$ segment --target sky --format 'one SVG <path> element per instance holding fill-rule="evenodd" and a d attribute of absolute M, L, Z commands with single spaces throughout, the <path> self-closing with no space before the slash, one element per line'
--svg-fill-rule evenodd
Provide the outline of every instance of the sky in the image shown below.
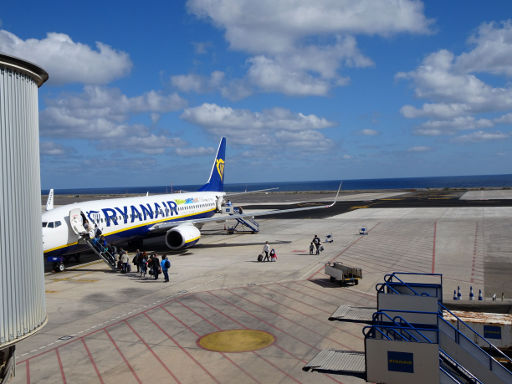
<path fill-rule="evenodd" d="M 42 188 L 66 188 L 200 184 L 207 180 L 220 137 L 227 137 L 226 183 L 233 183 L 496 174 L 512 173 L 512 1 L 433 0 L 426 2 L 411 0 L 209 0 L 122 2 L 93 0 L 72 5 L 68 1 L 34 2 L 12 2 L 0 11 L 0 53 L 31 61 L 49 72 L 49 81 L 39 89 L 41 173 Z"/>

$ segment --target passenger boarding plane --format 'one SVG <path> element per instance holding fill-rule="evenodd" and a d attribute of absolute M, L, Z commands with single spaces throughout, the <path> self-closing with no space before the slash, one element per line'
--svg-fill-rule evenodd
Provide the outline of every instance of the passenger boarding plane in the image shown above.
<path fill-rule="evenodd" d="M 213 164 L 208 182 L 195 192 L 179 193 L 98 200 L 76 203 L 53 208 L 53 193 L 50 193 L 51 202 L 47 203 L 47 211 L 42 214 L 43 247 L 45 256 L 53 258 L 76 254 L 90 248 L 81 239 L 85 232 L 84 223 L 88 223 L 93 228 L 97 227 L 108 243 L 116 244 L 139 240 L 154 235 L 165 234 L 164 240 L 169 249 L 178 250 L 192 246 L 197 243 L 201 236 L 200 229 L 204 223 L 214 221 L 218 222 L 249 217 L 332 207 L 336 201 L 329 205 L 258 212 L 246 214 L 238 213 L 213 216 L 221 212 L 226 194 L 223 190 L 224 178 L 226 139 L 222 138 Z"/>

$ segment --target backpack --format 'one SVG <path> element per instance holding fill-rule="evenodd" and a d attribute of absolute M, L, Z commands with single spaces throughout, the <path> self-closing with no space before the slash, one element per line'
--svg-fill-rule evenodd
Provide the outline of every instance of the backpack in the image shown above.
<path fill-rule="evenodd" d="M 166 260 L 164 264 L 165 266 L 165 268 L 170 268 L 171 265 L 170 264 L 169 260 Z"/>

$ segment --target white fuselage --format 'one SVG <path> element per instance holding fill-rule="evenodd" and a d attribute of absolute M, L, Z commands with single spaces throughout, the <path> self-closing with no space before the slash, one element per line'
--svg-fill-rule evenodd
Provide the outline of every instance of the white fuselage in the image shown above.
<path fill-rule="evenodd" d="M 70 211 L 74 209 L 80 209 L 93 228 L 97 226 L 108 242 L 119 242 L 148 236 L 152 226 L 158 223 L 180 221 L 190 221 L 194 219 L 211 217 L 220 207 L 225 192 L 199 192 L 144 196 L 99 200 L 76 203 L 58 207 L 42 214 L 43 247 L 45 255 L 55 256 L 75 253 L 80 251 L 78 244 L 79 235 L 75 232 L 70 224 Z"/>

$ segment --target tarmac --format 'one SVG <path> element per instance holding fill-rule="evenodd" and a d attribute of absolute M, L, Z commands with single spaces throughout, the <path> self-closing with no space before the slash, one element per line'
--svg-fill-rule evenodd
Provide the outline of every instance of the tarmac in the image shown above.
<path fill-rule="evenodd" d="M 76 266 L 62 273 L 46 273 L 46 290 L 48 323 L 41 331 L 18 344 L 15 383 L 161 383 L 246 383 L 365 383 L 362 379 L 351 376 L 305 372 L 301 368 L 322 349 L 365 351 L 361 324 L 328 321 L 328 317 L 342 304 L 376 307 L 375 284 L 382 281 L 384 274 L 397 271 L 443 274 L 443 290 L 445 301 L 450 301 L 458 285 L 466 300 L 471 285 L 477 293 L 480 288 L 488 302 L 493 293 L 509 304 L 512 293 L 510 278 L 512 271 L 512 206 L 502 202 L 512 197 L 512 191 L 502 190 L 494 204 L 479 205 L 477 201 L 460 201 L 463 192 L 435 192 L 420 194 L 363 192 L 364 196 L 341 199 L 336 209 L 324 210 L 320 218 L 310 214 L 259 219 L 260 232 L 256 234 L 242 233 L 226 234 L 223 224 L 211 223 L 203 227 L 199 244 L 183 252 L 171 254 L 171 283 L 140 278 L 134 270 L 127 274 L 113 273 L 101 260 Z M 270 343 L 243 352 L 206 349 L 200 339 L 216 332 L 237 330 L 263 331 Z M 333 260 L 364 269 L 359 285 L 342 287 L 331 282 L 323 272 L 325 263 Z M 331 194 L 321 196 L 301 195 L 293 199 L 279 195 L 266 201 L 247 201 L 248 209 L 263 209 L 260 204 L 281 203 L 287 206 L 308 201 L 329 201 Z M 323 239 L 331 233 L 335 242 L 324 244 L 325 250 L 319 256 L 308 254 L 309 243 L 315 233 Z M 277 251 L 278 262 L 259 263 L 255 260 L 266 240 Z M 144 242 L 144 249 L 167 253 L 161 237 Z M 358 235 L 363 224 L 368 230 L 368 235 Z"/>

